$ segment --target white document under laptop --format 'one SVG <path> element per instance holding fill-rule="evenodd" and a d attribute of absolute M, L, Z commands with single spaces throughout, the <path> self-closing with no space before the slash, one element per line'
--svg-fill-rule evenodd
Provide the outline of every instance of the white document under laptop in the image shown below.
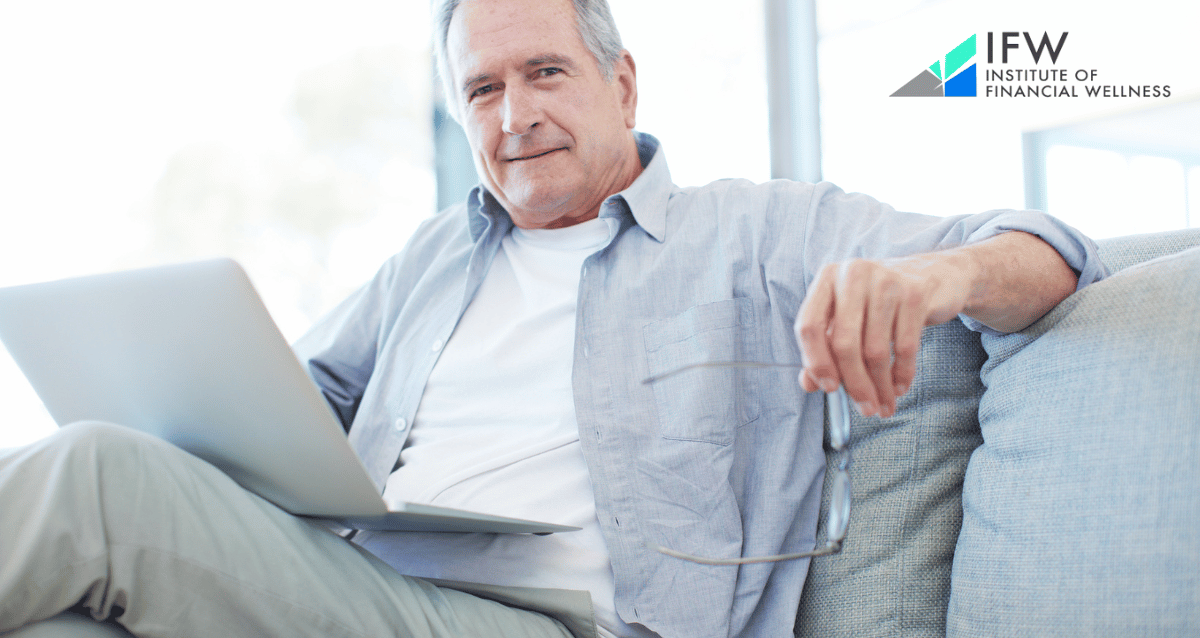
<path fill-rule="evenodd" d="M 223 259 L 86 277 L 0 289 L 0 338 L 59 425 L 82 420 L 99 420 L 128 426 L 160 437 L 219 467 L 238 483 L 293 514 L 334 520 L 350 528 L 386 530 L 546 534 L 578 528 L 417 504 L 389 510 L 345 436 L 341 425 L 283 338 L 241 267 L 233 260 Z"/>

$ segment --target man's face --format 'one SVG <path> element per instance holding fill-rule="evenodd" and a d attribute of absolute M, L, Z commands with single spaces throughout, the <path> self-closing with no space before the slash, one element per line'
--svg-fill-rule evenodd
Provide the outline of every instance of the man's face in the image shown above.
<path fill-rule="evenodd" d="M 450 73 L 462 107 L 462 118 L 477 169 L 485 185 L 509 213 L 516 225 L 525 228 L 557 228 L 594 218 L 604 198 L 627 187 L 641 170 L 632 133 L 636 103 L 636 82 L 632 58 L 626 53 L 615 65 L 612 82 L 604 81 L 596 61 L 579 36 L 571 0 L 468 0 L 455 9 L 447 40 Z"/>

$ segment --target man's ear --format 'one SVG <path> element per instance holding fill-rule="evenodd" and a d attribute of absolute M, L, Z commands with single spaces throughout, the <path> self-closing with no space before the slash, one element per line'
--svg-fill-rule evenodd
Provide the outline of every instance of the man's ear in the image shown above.
<path fill-rule="evenodd" d="M 634 129 L 636 121 L 637 93 L 636 76 L 636 65 L 631 55 L 627 50 L 623 50 L 621 56 L 614 64 L 614 81 L 618 86 L 621 109 L 628 129 Z"/>

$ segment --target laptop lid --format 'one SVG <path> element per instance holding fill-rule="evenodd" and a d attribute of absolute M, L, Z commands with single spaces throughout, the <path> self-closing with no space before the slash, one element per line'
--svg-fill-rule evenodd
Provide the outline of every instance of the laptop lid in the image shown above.
<path fill-rule="evenodd" d="M 357 527 L 435 531 L 557 532 L 573 528 L 427 506 L 410 506 L 388 514 L 384 501 L 347 441 L 343 429 L 278 330 L 242 268 L 230 259 L 218 259 L 0 289 L 0 337 L 58 424 L 93 419 L 128 426 L 165 439 L 222 469 L 238 483 L 292 513 L 344 520 Z"/>

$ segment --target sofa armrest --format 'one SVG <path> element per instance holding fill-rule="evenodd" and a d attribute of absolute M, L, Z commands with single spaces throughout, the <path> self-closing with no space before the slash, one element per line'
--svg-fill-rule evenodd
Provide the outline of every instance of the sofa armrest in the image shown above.
<path fill-rule="evenodd" d="M 1018 334 L 982 338 L 989 357 L 980 374 L 987 388 L 978 413 L 985 443 L 973 453 L 963 489 L 964 520 L 955 555 L 947 636 L 1011 635 L 1200 636 L 1200 320 L 1200 247 L 1132 266 L 1071 296 L 1041 320 Z M 1143 251 L 1171 250 L 1151 235 L 1108 243 L 1116 261 Z M 1191 243 L 1200 233 L 1172 234 L 1171 238 Z"/>

